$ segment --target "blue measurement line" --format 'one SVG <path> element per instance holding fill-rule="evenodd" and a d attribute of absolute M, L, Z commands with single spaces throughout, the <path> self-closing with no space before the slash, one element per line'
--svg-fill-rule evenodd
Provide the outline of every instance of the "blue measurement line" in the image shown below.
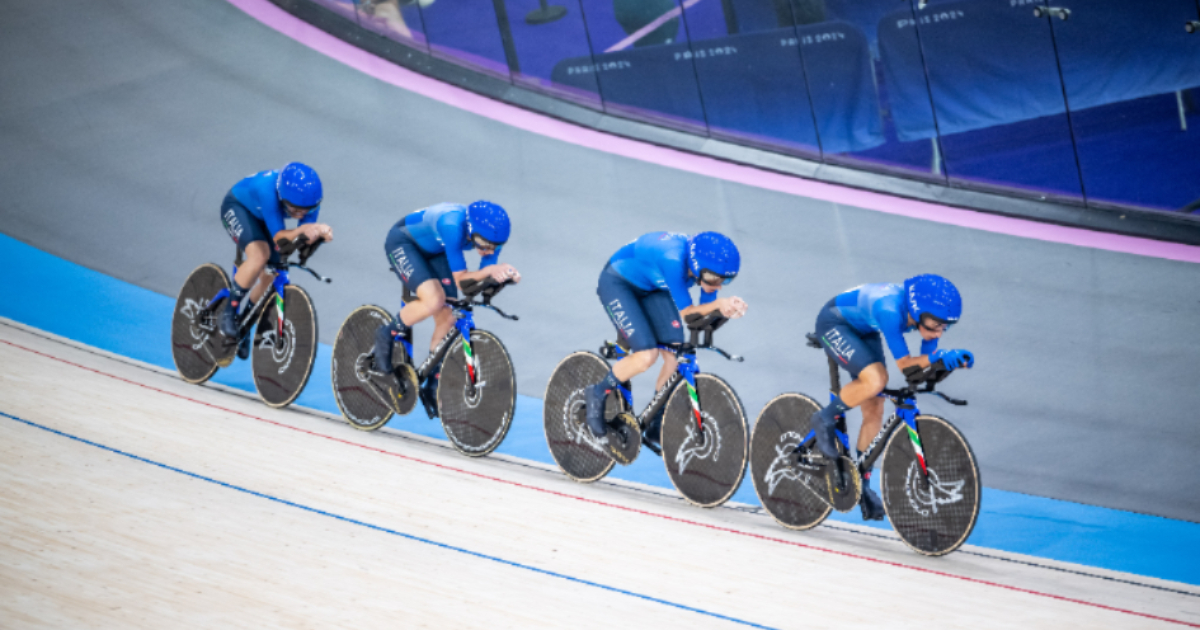
<path fill-rule="evenodd" d="M 89 440 L 0 411 L 0 415 L 20 423 L 116 454 L 190 477 L 284 505 L 370 529 L 474 557 L 604 590 L 750 627 L 772 630 L 771 627 L 622 589 L 463 548 L 395 530 L 315 508 L 218 480 L 152 460 Z"/>

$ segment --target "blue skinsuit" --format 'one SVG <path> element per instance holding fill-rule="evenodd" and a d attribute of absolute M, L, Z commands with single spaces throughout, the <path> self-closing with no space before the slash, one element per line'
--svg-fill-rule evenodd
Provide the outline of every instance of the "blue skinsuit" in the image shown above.
<path fill-rule="evenodd" d="M 903 334 L 916 328 L 907 326 L 903 287 L 898 284 L 867 284 L 845 292 L 837 296 L 834 301 L 843 318 L 860 334 L 882 333 L 889 349 L 896 360 L 909 356 L 909 350 Z M 920 355 L 928 355 L 935 351 L 938 345 L 938 339 L 922 340 Z"/>
<path fill-rule="evenodd" d="M 276 169 L 257 173 L 243 179 L 233 186 L 230 193 L 250 214 L 265 224 L 272 238 L 280 231 L 286 229 L 284 221 L 289 218 L 277 194 L 276 183 L 280 171 Z M 297 225 L 311 224 L 317 221 L 320 209 L 319 205 L 299 221 Z"/>
<path fill-rule="evenodd" d="M 696 280 L 687 275 L 687 248 L 688 238 L 686 234 L 666 232 L 652 232 L 635 239 L 617 251 L 610 259 L 609 263 L 620 276 L 641 291 L 665 291 L 669 292 L 678 309 L 682 310 L 692 305 L 692 299 L 687 290 L 696 285 Z M 718 292 L 708 293 L 702 291 L 699 303 L 703 305 L 715 300 Z"/>
<path fill-rule="evenodd" d="M 468 236 L 466 217 L 466 207 L 460 204 L 442 203 L 408 214 L 403 220 L 404 226 L 423 253 L 430 257 L 439 254 L 446 254 L 451 272 L 467 271 L 467 266 L 463 252 L 475 249 L 474 242 Z M 496 264 L 501 247 L 497 247 L 493 253 L 482 258 L 480 268 Z"/>
<path fill-rule="evenodd" d="M 693 304 L 688 289 L 697 283 L 687 273 L 687 234 L 654 232 L 642 236 L 621 248 L 611 258 L 599 278 L 597 293 L 618 333 L 633 351 L 651 350 L 659 344 L 682 343 L 684 339 L 679 312 Z M 701 291 L 700 304 L 707 304 L 716 299 L 716 294 Z"/>

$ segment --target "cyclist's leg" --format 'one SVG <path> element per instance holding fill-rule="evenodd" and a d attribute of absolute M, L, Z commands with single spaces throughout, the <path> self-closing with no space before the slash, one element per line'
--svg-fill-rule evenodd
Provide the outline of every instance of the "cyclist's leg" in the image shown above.
<path fill-rule="evenodd" d="M 223 334 L 234 339 L 238 339 L 237 315 L 245 305 L 244 303 L 248 293 L 271 260 L 277 260 L 277 256 L 270 244 L 270 238 L 264 223 L 255 217 L 231 195 L 226 195 L 220 210 L 222 223 L 237 247 L 238 268 L 231 284 L 231 295 L 219 319 L 219 325 Z"/>
<path fill-rule="evenodd" d="M 862 341 L 868 348 L 872 357 L 878 357 L 881 361 L 870 364 L 855 376 L 855 381 L 848 385 L 850 392 L 843 390 L 842 400 L 849 406 L 860 406 L 863 418 L 856 446 L 860 452 L 867 448 L 881 428 L 885 400 L 877 395 L 886 387 L 888 380 L 888 372 L 882 360 L 884 353 L 882 336 L 878 333 L 862 336 Z"/>
<path fill-rule="evenodd" d="M 432 257 L 427 261 L 434 277 L 422 285 L 426 292 L 423 296 L 418 290 L 418 301 L 424 304 L 427 312 L 433 310 L 434 327 L 429 346 L 431 352 L 453 327 L 456 319 L 453 309 L 446 304 L 446 297 L 458 298 L 457 286 L 450 268 L 448 258 L 443 254 Z M 437 413 L 437 388 L 440 381 L 441 361 L 431 367 L 421 386 L 421 395 L 428 414 L 432 419 Z"/>
<path fill-rule="evenodd" d="M 845 322 L 831 300 L 822 310 L 817 319 L 816 332 L 828 357 L 852 374 L 852 382 L 842 387 L 841 392 L 825 407 L 813 417 L 813 427 L 816 433 L 818 447 L 826 457 L 833 458 L 837 453 L 835 429 L 837 416 L 842 415 L 849 409 L 860 405 L 876 396 L 887 383 L 887 374 L 881 344 L 870 343 Z"/>
<path fill-rule="evenodd" d="M 658 357 L 657 342 L 649 320 L 645 312 L 637 289 L 623 278 L 610 266 L 606 266 L 599 279 L 597 294 L 620 337 L 630 347 L 630 354 L 615 363 L 607 376 L 588 390 L 587 399 L 587 418 L 589 427 L 596 437 L 603 438 L 607 431 L 604 419 L 604 400 L 610 392 L 623 387 L 622 383 L 649 369 Z"/>
<path fill-rule="evenodd" d="M 878 390 L 860 403 L 863 419 L 857 442 L 857 447 L 860 457 L 881 428 L 885 400 L 877 395 L 886 386 L 888 376 L 884 363 L 874 363 L 867 367 L 872 373 L 865 376 L 861 373 L 854 383 L 862 383 L 863 392 L 850 392 L 850 401 L 858 400 L 857 396 L 867 394 L 874 390 Z M 870 486 L 873 469 L 863 469 L 862 474 L 862 494 L 860 500 L 860 508 L 864 520 L 882 520 L 886 515 L 881 499 Z M 881 334 L 864 336 L 863 341 L 873 349 L 873 353 L 880 357 L 884 356 Z"/>
<path fill-rule="evenodd" d="M 668 292 L 656 292 L 642 298 L 641 303 L 654 331 L 656 342 L 664 344 L 674 344 L 683 343 L 685 339 L 679 311 L 672 298 Z M 658 353 L 663 358 L 663 364 L 656 381 L 655 392 L 659 391 L 678 368 L 678 357 L 669 350 L 659 349 Z M 665 404 L 654 417 L 647 419 L 646 435 L 654 444 L 660 441 L 662 420 L 665 409 Z"/>
<path fill-rule="evenodd" d="M 411 237 L 402 223 L 397 223 L 389 232 L 385 242 L 385 251 L 392 269 L 406 289 L 417 298 L 406 304 L 392 323 L 383 325 L 376 331 L 374 353 L 376 371 L 382 373 L 390 372 L 392 361 L 392 350 L 395 339 L 399 337 L 411 341 L 411 326 L 429 316 L 428 306 L 437 302 L 441 289 L 433 274 L 423 253 Z M 444 293 L 440 302 L 444 305 Z"/>

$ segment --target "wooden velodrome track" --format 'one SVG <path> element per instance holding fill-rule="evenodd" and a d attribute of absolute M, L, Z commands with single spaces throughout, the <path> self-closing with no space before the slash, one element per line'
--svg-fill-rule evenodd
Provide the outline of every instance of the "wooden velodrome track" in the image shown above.
<path fill-rule="evenodd" d="M 917 557 L 896 539 L 843 525 L 801 533 L 784 530 L 762 514 L 735 509 L 700 510 L 663 491 L 614 483 L 577 486 L 556 471 L 499 456 L 469 461 L 442 444 L 397 433 L 362 434 L 329 416 L 297 409 L 273 410 L 239 391 L 187 385 L 172 374 L 0 320 L 0 627 L 328 627 L 775 627 L 1066 628 L 1163 627 L 1200 624 L 1200 588 L 989 551 L 969 550 L 938 559 Z"/>

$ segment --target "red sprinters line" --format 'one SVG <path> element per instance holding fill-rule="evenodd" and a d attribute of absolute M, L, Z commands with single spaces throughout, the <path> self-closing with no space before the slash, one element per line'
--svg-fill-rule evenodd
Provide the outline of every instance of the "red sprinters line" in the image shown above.
<path fill-rule="evenodd" d="M 0 343 L 103 376 L 172 397 L 290 430 L 448 471 L 546 494 L 692 526 L 864 561 L 1016 592 L 1189 627 L 1200 628 L 1200 624 L 1115 607 L 1097 603 L 926 568 L 862 555 L 700 522 L 570 494 L 467 470 L 337 438 L 235 410 L 165 390 L 80 364 L 5 340 Z"/>

